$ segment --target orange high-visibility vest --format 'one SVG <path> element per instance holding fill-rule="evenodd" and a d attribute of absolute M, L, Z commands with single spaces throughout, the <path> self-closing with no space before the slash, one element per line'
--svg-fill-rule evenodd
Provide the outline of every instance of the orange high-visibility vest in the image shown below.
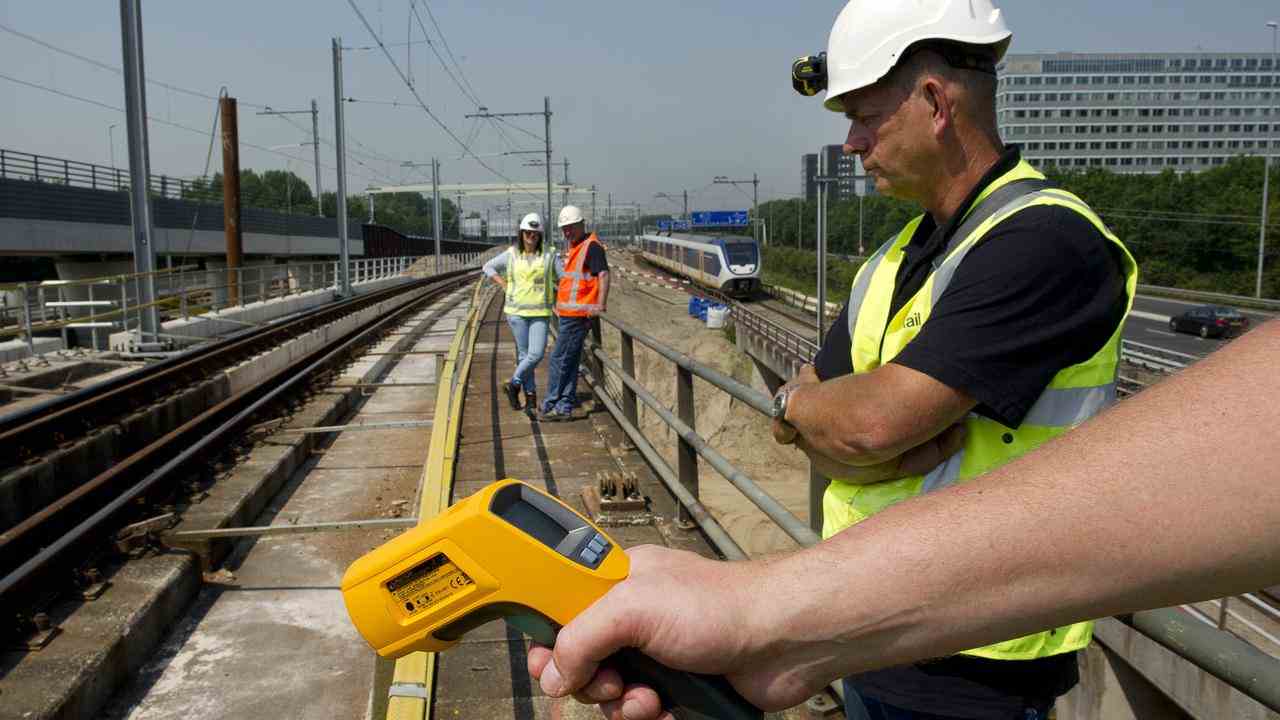
<path fill-rule="evenodd" d="M 563 317 L 587 317 L 591 311 L 600 311 L 600 285 L 598 276 L 589 276 L 585 269 L 585 262 L 589 247 L 593 243 L 600 244 L 596 234 L 592 233 L 586 239 L 570 249 L 567 256 L 564 271 L 560 279 L 557 291 L 556 308 L 557 314 Z"/>

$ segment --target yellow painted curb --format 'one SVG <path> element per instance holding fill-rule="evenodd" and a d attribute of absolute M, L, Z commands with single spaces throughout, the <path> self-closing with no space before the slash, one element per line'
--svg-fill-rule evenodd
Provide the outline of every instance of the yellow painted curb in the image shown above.
<path fill-rule="evenodd" d="M 451 379 L 448 387 L 441 385 L 438 389 L 434 416 L 437 420 L 433 428 L 420 486 L 420 503 L 418 514 L 420 520 L 434 517 L 447 507 L 457 453 L 457 443 L 466 384 L 469 373 L 480 322 L 493 297 L 486 289 L 487 282 L 483 277 L 476 285 L 467 319 L 458 327 L 438 377 Z M 423 688 L 425 697 L 390 697 L 387 706 L 386 720 L 425 720 L 429 717 L 434 686 L 436 659 L 435 653 L 418 652 L 396 660 L 392 682 Z M 442 425 L 438 418 L 446 418 Z"/>

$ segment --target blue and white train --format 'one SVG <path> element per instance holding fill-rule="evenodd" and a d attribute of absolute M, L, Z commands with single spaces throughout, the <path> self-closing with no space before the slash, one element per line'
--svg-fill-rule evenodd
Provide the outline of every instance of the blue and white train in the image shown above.
<path fill-rule="evenodd" d="M 761 257 L 757 243 L 753 238 L 744 236 L 718 236 L 681 234 L 663 235 L 646 234 L 640 237 L 640 253 L 649 263 L 689 278 L 699 285 L 721 291 L 731 296 L 744 298 L 752 296 L 761 286 Z"/>

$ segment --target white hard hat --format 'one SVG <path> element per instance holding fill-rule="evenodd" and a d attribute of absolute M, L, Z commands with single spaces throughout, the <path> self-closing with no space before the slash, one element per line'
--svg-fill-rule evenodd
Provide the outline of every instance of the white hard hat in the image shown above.
<path fill-rule="evenodd" d="M 563 228 L 563 227 L 584 221 L 584 217 L 580 208 L 572 205 L 567 205 L 561 209 L 558 218 L 558 227 Z"/>
<path fill-rule="evenodd" d="M 538 213 L 529 213 L 523 217 L 520 223 L 520 230 L 525 231 L 525 230 L 539 232 L 543 232 L 543 226 L 541 218 Z"/>
<path fill-rule="evenodd" d="M 835 21 L 829 39 L 826 61 L 827 91 L 824 107 L 835 112 L 845 111 L 838 98 L 846 93 L 869 86 L 886 76 L 912 45 L 924 41 L 951 41 L 970 45 L 989 46 L 994 50 L 994 62 L 999 62 L 1013 38 L 1001 11 L 989 0 L 914 0 L 910 3 L 890 0 L 849 0 Z"/>

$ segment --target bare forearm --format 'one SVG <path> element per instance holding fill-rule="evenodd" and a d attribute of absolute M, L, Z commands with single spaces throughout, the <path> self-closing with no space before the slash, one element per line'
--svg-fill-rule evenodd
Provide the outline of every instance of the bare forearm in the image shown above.
<path fill-rule="evenodd" d="M 896 459 L 881 464 L 861 467 L 841 462 L 826 456 L 810 447 L 802 437 L 796 437 L 795 446 L 807 455 L 815 470 L 826 478 L 839 478 L 844 482 L 854 484 L 872 484 L 900 477 Z"/>
<path fill-rule="evenodd" d="M 914 370 L 894 365 L 887 365 L 871 373 L 841 376 L 821 383 L 801 385 L 791 395 L 786 419 L 813 450 L 841 463 L 862 467 L 882 464 L 931 439 L 961 419 L 975 404 L 973 399 Z"/>
<path fill-rule="evenodd" d="M 600 283 L 600 304 L 601 308 L 606 308 L 610 289 L 610 273 L 606 271 L 599 275 Z"/>
<path fill-rule="evenodd" d="M 810 550 L 766 565 L 756 581 L 774 588 L 804 588 L 768 606 L 787 609 L 785 618 L 775 618 L 770 652 L 791 654 L 812 679 L 941 655 L 1085 619 L 1237 593 L 1280 581 L 1280 446 L 1273 434 L 1280 421 L 1280 376 L 1270 367 L 1280 354 L 1280 323 L 1272 322 L 1199 364 L 1033 453 L 971 483 L 906 501 Z"/>

